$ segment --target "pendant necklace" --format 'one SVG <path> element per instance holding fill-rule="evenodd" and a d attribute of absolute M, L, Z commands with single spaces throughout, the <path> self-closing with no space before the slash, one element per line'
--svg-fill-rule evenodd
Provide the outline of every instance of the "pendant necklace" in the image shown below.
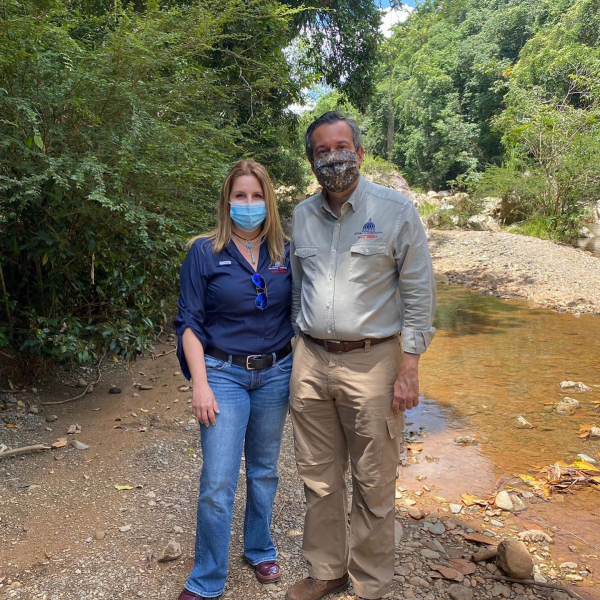
<path fill-rule="evenodd" d="M 232 232 L 233 235 L 244 242 L 246 248 L 245 252 L 250 254 L 251 261 L 253 265 L 256 263 L 255 257 L 253 251 L 253 246 L 252 242 L 261 237 L 261 234 L 249 240 L 244 238 L 240 236 L 234 232 Z"/>

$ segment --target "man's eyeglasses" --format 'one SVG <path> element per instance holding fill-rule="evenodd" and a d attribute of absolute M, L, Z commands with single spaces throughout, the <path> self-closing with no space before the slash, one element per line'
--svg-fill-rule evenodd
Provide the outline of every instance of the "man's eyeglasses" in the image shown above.
<path fill-rule="evenodd" d="M 260 310 L 264 310 L 267 306 L 268 303 L 266 283 L 262 275 L 256 273 L 252 275 L 252 282 L 256 289 L 257 294 L 255 299 L 255 303 L 256 307 Z"/>

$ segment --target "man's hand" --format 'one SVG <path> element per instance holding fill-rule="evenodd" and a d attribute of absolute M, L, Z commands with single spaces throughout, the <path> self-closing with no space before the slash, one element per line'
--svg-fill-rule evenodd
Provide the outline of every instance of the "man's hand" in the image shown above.
<path fill-rule="evenodd" d="M 407 353 L 405 352 L 403 356 L 400 371 L 394 385 L 394 392 L 392 408 L 394 414 L 401 410 L 402 411 L 409 410 L 419 405 L 419 389 L 418 366 L 420 355 Z"/>

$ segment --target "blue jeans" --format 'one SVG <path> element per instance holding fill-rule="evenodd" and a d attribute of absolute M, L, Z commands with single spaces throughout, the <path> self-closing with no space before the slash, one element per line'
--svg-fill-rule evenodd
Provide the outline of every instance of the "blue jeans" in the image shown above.
<path fill-rule="evenodd" d="M 288 408 L 289 382 L 292 366 L 291 354 L 267 369 L 251 370 L 205 355 L 208 381 L 217 401 L 220 412 L 216 417 L 216 425 L 207 427 L 200 424 L 203 463 L 200 481 L 194 567 L 184 587 L 190 591 L 208 598 L 216 597 L 222 594 L 227 576 L 233 507 L 243 450 L 245 452 L 247 493 L 244 527 L 244 557 L 253 565 L 276 559 L 277 555 L 270 531 L 273 504 L 279 480 L 277 466 L 283 430 Z"/>

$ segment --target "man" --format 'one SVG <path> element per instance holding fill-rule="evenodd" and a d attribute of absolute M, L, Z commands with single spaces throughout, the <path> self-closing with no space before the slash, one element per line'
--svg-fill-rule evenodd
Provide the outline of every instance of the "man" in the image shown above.
<path fill-rule="evenodd" d="M 310 125 L 305 136 L 306 153 L 323 191 L 297 205 L 294 214 L 291 252 L 293 276 L 292 317 L 301 331 L 294 350 L 294 364 L 291 381 L 291 409 L 298 471 L 303 480 L 307 504 L 303 548 L 309 567 L 309 577 L 295 583 L 287 592 L 287 600 L 316 600 L 329 593 L 347 588 L 350 579 L 359 598 L 376 600 L 387 594 L 394 574 L 395 482 L 405 411 L 419 404 L 418 361 L 434 336 L 435 285 L 427 240 L 419 217 L 412 203 L 398 192 L 369 182 L 358 172 L 365 156 L 358 124 L 336 112 L 327 112 Z M 350 541 L 347 536 L 347 496 L 345 478 L 349 456 L 352 468 L 352 504 L 350 518 Z M 401 331 L 404 353 L 398 336 Z"/>

